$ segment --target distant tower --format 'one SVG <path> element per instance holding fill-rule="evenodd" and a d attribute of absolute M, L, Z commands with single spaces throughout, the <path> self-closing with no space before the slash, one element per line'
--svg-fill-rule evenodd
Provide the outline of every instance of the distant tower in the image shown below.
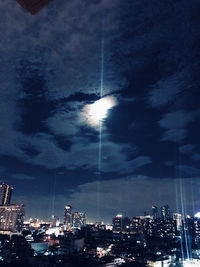
<path fill-rule="evenodd" d="M 65 226 L 70 227 L 72 223 L 72 206 L 68 205 L 65 207 L 64 214 L 64 225 L 67 225 Z"/>
<path fill-rule="evenodd" d="M 153 205 L 152 208 L 152 215 L 154 219 L 158 219 L 158 207 L 157 207 Z"/>
<path fill-rule="evenodd" d="M 166 206 L 161 207 L 161 217 L 163 220 L 167 220 L 170 219 L 170 207 L 168 205 L 164 205 Z"/>
<path fill-rule="evenodd" d="M 0 205 L 10 205 L 12 192 L 13 191 L 13 187 L 12 187 L 5 183 L 1 183 L 3 184 L 0 184 Z"/>

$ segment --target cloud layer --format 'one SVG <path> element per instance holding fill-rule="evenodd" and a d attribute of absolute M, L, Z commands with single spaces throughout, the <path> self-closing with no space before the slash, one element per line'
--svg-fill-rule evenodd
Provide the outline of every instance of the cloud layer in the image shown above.
<path fill-rule="evenodd" d="M 88 0 L 54 1 L 35 16 L 31 16 L 14 1 L 6 0 L 0 2 L 0 15 L 3 22 L 0 28 L 0 88 L 0 149 L 1 173 L 7 176 L 14 184 L 16 188 L 27 190 L 26 186 L 29 182 L 37 188 L 40 182 L 45 207 L 48 208 L 50 195 L 46 194 L 46 184 L 52 183 L 56 172 L 64 172 L 63 186 L 57 197 L 63 204 L 67 201 L 74 202 L 81 210 L 81 202 L 87 207 L 89 214 L 96 211 L 95 200 L 96 194 L 95 188 L 99 188 L 101 197 L 100 207 L 111 202 L 110 208 L 106 206 L 106 215 L 118 212 L 114 205 L 114 200 L 122 211 L 129 214 L 143 212 L 146 204 L 154 201 L 154 189 L 157 188 L 158 204 L 171 201 L 174 197 L 166 192 L 166 188 L 173 188 L 173 182 L 169 177 L 183 177 L 199 178 L 200 145 L 198 133 L 199 129 L 199 50 L 199 1 L 195 0 L 191 3 L 185 0 L 177 1 L 144 0 L 138 1 L 102 0 L 94 1 Z M 90 113 L 91 109 L 102 94 L 104 100 L 112 100 L 102 124 L 101 146 L 99 140 L 99 124 Z M 28 193 L 20 193 L 28 203 L 32 203 Z M 68 191 L 64 189 L 70 185 L 74 192 L 70 197 Z M 98 181 L 100 165 L 102 183 Z M 80 192 L 80 200 L 76 199 Z M 128 178 L 127 175 L 136 175 Z"/>

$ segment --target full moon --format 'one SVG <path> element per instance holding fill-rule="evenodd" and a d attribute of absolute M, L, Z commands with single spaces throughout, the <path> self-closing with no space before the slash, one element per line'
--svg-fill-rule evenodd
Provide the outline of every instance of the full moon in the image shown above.
<path fill-rule="evenodd" d="M 93 104 L 89 104 L 84 107 L 84 111 L 86 118 L 88 122 L 91 126 L 96 126 L 100 124 L 98 123 L 104 120 L 105 120 L 108 115 L 108 111 L 116 105 L 116 100 L 114 97 L 108 96 L 95 101 Z"/>

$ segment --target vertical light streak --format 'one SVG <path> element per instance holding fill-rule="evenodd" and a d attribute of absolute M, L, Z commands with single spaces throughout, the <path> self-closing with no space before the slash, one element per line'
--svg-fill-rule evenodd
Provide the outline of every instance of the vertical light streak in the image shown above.
<path fill-rule="evenodd" d="M 182 220 L 183 224 L 181 228 L 180 229 L 180 239 L 181 237 L 180 244 L 181 250 L 182 260 L 184 260 L 184 234 L 183 236 L 184 230 L 183 231 L 184 227 L 184 218 L 180 208 L 179 202 L 180 192 L 179 184 L 180 180 L 179 175 L 180 177 L 179 172 L 179 170 L 175 169 L 175 184 L 176 200 L 176 204 L 177 212 L 180 214 L 182 214 Z"/>
<path fill-rule="evenodd" d="M 52 203 L 51 216 L 54 216 L 55 214 L 55 201 L 56 187 L 56 172 L 54 175 L 54 181 L 52 191 Z"/>
<path fill-rule="evenodd" d="M 98 158 L 98 173 L 97 192 L 97 217 L 99 217 L 100 207 L 100 191 L 101 173 L 102 154 L 102 120 L 99 120 L 99 139 Z M 101 99 L 103 95 L 104 83 L 104 13 L 102 10 L 102 18 L 101 37 L 101 60 L 100 79 L 100 99 Z"/>
<path fill-rule="evenodd" d="M 102 29 L 101 46 L 101 65 L 100 82 L 100 97 L 101 99 L 103 95 L 104 83 L 104 18 L 102 18 Z M 99 120 L 99 156 L 98 167 L 99 175 L 101 172 L 101 162 L 102 146 L 102 120 Z"/>
<path fill-rule="evenodd" d="M 185 240 L 186 255 L 187 259 L 191 259 L 191 252 L 190 254 L 191 249 L 190 248 L 190 244 L 188 234 L 188 229 L 185 218 L 186 217 L 185 206 L 185 196 L 183 190 L 183 180 L 181 172 L 181 170 L 179 167 L 179 179 L 180 191 L 180 195 L 181 207 L 183 218 L 183 233 Z M 181 156 L 179 152 L 179 166 L 181 166 Z M 185 228 L 187 227 L 187 230 L 187 232 Z M 184 258 L 183 259 L 184 261 Z"/>

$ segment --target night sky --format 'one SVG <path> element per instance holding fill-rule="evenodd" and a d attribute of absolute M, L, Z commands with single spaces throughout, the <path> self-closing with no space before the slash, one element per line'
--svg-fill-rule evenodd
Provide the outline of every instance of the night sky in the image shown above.
<path fill-rule="evenodd" d="M 27 218 L 34 217 L 48 219 L 55 214 L 63 220 L 65 205 L 71 204 L 74 210 L 86 212 L 88 219 L 92 221 L 103 220 L 110 223 L 112 217 L 119 213 L 129 216 L 143 215 L 145 211 L 150 212 L 152 204 L 159 206 L 169 204 L 172 210 L 193 214 L 200 209 L 200 90 L 199 85 L 200 57 L 200 0 L 75 0 L 71 1 L 55 0 L 34 16 L 23 9 L 15 0 L 1 0 L 0 5 L 0 126 L 0 171 L 1 179 L 14 187 L 13 202 L 25 204 Z M 101 160 L 99 163 L 99 125 L 88 114 L 88 110 L 101 96 L 102 88 L 102 99 L 113 103 L 102 123 Z"/>

